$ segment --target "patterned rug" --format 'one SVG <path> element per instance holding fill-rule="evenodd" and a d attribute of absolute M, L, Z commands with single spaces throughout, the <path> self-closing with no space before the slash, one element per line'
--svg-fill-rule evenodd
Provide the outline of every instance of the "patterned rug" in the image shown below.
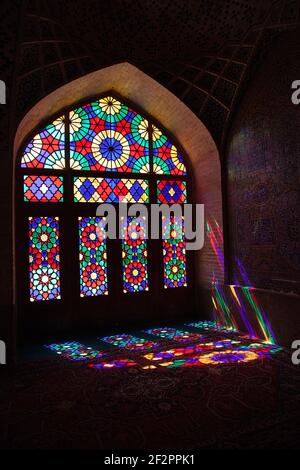
<path fill-rule="evenodd" d="M 272 345 L 242 337 L 231 331 L 218 330 L 214 325 L 199 323 L 179 328 L 158 328 L 141 332 L 118 334 L 95 339 L 91 345 L 76 341 L 46 345 L 47 358 L 19 363 L 2 383 L 0 391 L 0 448 L 15 449 L 144 449 L 148 450 L 171 449 L 246 448 L 298 448 L 300 440 L 300 367 L 292 365 L 289 352 Z"/>

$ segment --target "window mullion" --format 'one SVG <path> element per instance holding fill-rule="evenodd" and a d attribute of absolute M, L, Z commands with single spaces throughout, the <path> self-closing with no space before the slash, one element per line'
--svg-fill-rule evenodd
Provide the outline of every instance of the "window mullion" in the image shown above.
<path fill-rule="evenodd" d="M 66 171 L 69 171 L 70 169 L 70 122 L 69 113 L 66 113 L 65 118 L 65 167 Z"/>

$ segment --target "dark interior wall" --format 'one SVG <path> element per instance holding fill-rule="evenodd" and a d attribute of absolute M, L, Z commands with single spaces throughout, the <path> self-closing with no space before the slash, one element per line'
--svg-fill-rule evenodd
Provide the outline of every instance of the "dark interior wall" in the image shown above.
<path fill-rule="evenodd" d="M 13 88 L 12 76 L 14 68 L 15 58 L 17 54 L 17 34 L 20 17 L 20 0 L 14 2 L 0 3 L 0 79 L 3 80 L 6 86 L 6 104 L 0 104 L 0 173 L 1 177 L 0 194 L 0 208 L 1 212 L 0 231 L 0 320 L 0 340 L 5 341 L 7 348 L 7 361 L 11 362 L 15 354 L 16 330 L 12 327 L 16 317 L 13 286 L 14 282 L 13 249 L 13 193 L 14 189 L 13 174 L 13 168 L 14 164 L 12 156 L 13 141 L 14 137 L 10 130 L 13 119 L 13 113 L 9 113 L 12 100 Z"/>
<path fill-rule="evenodd" d="M 291 85 L 294 80 L 300 79 L 300 30 L 282 34 L 255 75 L 238 107 L 232 124 L 226 158 L 227 170 L 227 192 L 230 258 L 231 274 L 230 282 L 235 283 L 236 257 L 242 262 L 253 285 L 258 288 L 278 290 L 300 294 L 300 113 L 300 106 L 293 105 L 291 99 L 292 92 Z"/>

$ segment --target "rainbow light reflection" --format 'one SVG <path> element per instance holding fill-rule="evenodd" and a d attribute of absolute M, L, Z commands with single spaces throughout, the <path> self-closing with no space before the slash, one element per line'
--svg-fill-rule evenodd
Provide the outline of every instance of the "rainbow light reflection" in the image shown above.
<path fill-rule="evenodd" d="M 239 314 L 240 318 L 249 337 L 253 339 L 262 337 L 267 344 L 276 344 L 275 336 L 265 312 L 259 305 L 253 291 L 254 289 L 250 281 L 245 269 L 240 261 L 236 257 L 236 265 L 238 269 L 238 273 L 246 285 L 244 286 L 239 285 L 237 272 L 234 277 L 235 284 L 230 285 L 231 300 L 234 304 Z M 230 308 L 224 292 L 214 274 L 212 276 L 212 301 L 216 323 L 223 326 L 228 329 L 239 330 L 236 319 Z M 208 221 L 206 225 L 208 237 L 213 250 L 217 258 L 222 271 L 224 273 L 223 236 L 220 226 L 215 219 L 214 225 Z M 257 325 L 253 326 L 247 311 L 247 305 L 255 315 Z"/>

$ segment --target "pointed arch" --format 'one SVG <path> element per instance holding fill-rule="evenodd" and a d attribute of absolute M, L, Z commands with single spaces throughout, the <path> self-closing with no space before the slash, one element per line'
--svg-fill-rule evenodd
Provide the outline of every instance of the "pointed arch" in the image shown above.
<path fill-rule="evenodd" d="M 17 130 L 14 143 L 14 157 L 15 161 L 21 145 L 32 132 L 32 128 L 38 128 L 53 115 L 59 114 L 60 110 L 74 106 L 78 102 L 86 100 L 90 97 L 103 94 L 106 90 L 111 90 L 131 101 L 146 111 L 156 120 L 163 123 L 166 128 L 175 136 L 188 156 L 191 166 L 195 183 L 194 202 L 205 204 L 205 217 L 207 222 L 216 221 L 222 231 L 222 212 L 221 173 L 219 156 L 217 148 L 210 134 L 204 125 L 187 106 L 165 88 L 140 70 L 128 63 L 124 62 L 90 73 L 59 88 L 36 104 L 23 119 Z M 221 281 L 223 280 L 223 267 L 219 265 L 219 260 L 214 256 L 208 241 L 198 255 L 197 264 L 197 279 L 200 284 L 209 284 L 212 273 Z"/>

